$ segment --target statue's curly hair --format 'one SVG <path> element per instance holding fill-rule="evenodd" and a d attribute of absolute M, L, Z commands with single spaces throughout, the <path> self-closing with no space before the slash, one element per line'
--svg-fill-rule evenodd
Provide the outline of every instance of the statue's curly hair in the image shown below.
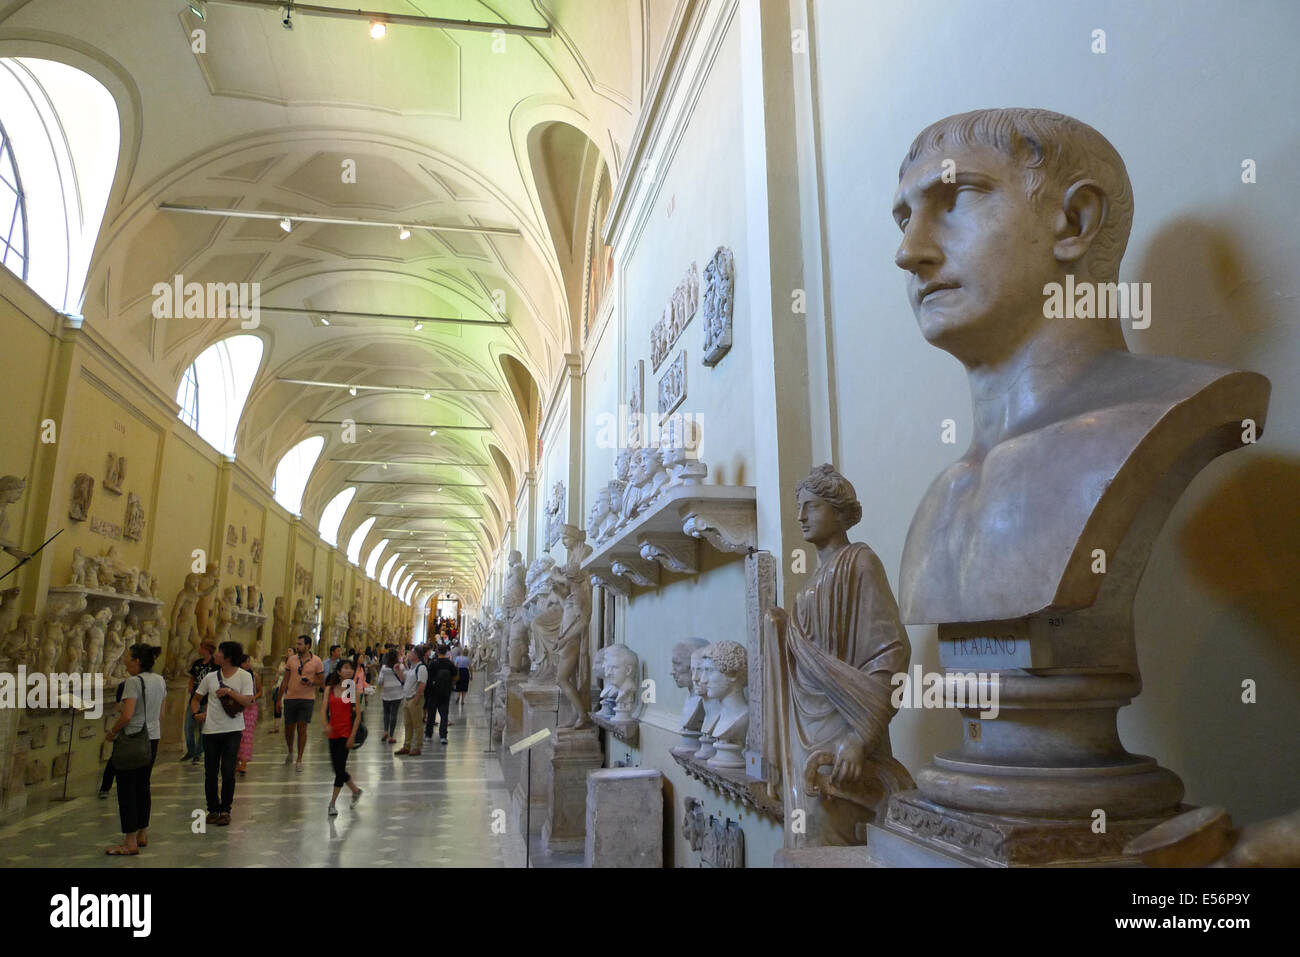
<path fill-rule="evenodd" d="M 824 464 L 814 468 L 796 487 L 796 495 L 805 491 L 830 504 L 842 520 L 845 530 L 851 528 L 860 522 L 862 517 L 862 508 L 852 484 L 830 464 Z"/>
<path fill-rule="evenodd" d="M 720 640 L 712 643 L 702 650 L 701 654 L 702 658 L 712 660 L 715 668 L 730 678 L 739 678 L 743 680 L 747 677 L 747 652 L 745 647 L 738 642 L 727 640 Z"/>

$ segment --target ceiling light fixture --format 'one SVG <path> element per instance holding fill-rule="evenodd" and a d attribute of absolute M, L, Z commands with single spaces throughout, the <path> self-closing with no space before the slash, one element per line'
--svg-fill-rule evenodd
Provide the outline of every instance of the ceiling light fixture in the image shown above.
<path fill-rule="evenodd" d="M 369 34 L 372 39 L 378 40 L 384 38 L 387 32 L 387 24 L 380 20 L 375 20 L 370 23 Z M 404 235 L 402 238 L 406 238 Z"/>
<path fill-rule="evenodd" d="M 357 394 L 357 388 L 354 386 L 349 388 L 349 394 L 355 397 Z"/>
<path fill-rule="evenodd" d="M 428 401 L 431 397 L 431 393 L 426 391 L 424 394 L 424 399 Z"/>
<path fill-rule="evenodd" d="M 429 434 L 431 437 L 437 435 L 437 429 L 432 429 Z"/>
<path fill-rule="evenodd" d="M 320 316 L 320 321 L 323 325 L 328 327 L 330 324 L 329 320 L 324 316 Z"/>
<path fill-rule="evenodd" d="M 206 0 L 192 0 L 188 4 L 189 9 L 200 21 L 206 21 Z"/>
<path fill-rule="evenodd" d="M 292 227 L 291 221 L 288 217 L 284 217 L 279 221 L 280 228 L 287 233 L 291 231 Z"/>
<path fill-rule="evenodd" d="M 399 229 L 399 240 L 406 240 L 410 238 L 411 230 L 405 226 L 401 226 Z"/>
<path fill-rule="evenodd" d="M 414 324 L 413 329 L 417 332 L 423 329 L 424 323 L 418 320 Z"/>

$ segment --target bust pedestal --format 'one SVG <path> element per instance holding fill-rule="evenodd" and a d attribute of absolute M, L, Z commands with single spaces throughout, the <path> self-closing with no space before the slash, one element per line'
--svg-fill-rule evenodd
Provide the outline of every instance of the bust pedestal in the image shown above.
<path fill-rule="evenodd" d="M 599 743 L 598 728 L 581 729 L 561 728 L 556 730 L 551 738 L 540 747 L 542 762 L 534 761 L 548 766 L 547 806 L 542 829 L 543 848 L 548 852 L 584 850 L 586 839 L 587 776 L 589 772 L 601 769 L 604 759 Z"/>

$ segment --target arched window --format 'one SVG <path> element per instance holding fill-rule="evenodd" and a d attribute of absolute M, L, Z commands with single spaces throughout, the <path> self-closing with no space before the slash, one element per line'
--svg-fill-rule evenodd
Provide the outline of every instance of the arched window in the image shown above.
<path fill-rule="evenodd" d="M 21 180 L 12 148 L 3 124 L 0 122 L 0 262 L 25 281 L 27 277 L 27 218 Z"/>
<path fill-rule="evenodd" d="M 384 548 L 389 544 L 389 540 L 385 539 L 379 542 L 374 548 L 367 559 L 365 572 L 367 576 L 373 580 L 376 576 L 376 572 L 379 558 Z"/>
<path fill-rule="evenodd" d="M 195 366 L 191 365 L 185 371 L 177 398 L 180 409 L 179 417 L 188 425 L 197 432 L 198 428 L 198 380 Z"/>
<path fill-rule="evenodd" d="M 395 551 L 384 565 L 380 573 L 378 580 L 381 587 L 388 588 L 388 576 L 399 556 Z"/>
<path fill-rule="evenodd" d="M 333 497 L 322 512 L 319 527 L 319 532 L 322 539 L 332 546 L 337 547 L 338 530 L 345 512 L 356 492 L 356 487 L 349 487 Z"/>
<path fill-rule="evenodd" d="M 364 521 L 354 532 L 349 541 L 347 549 L 347 556 L 350 563 L 360 565 L 360 555 L 364 540 L 375 523 L 376 517 L 372 516 Z"/>
<path fill-rule="evenodd" d="M 404 563 L 394 573 L 392 577 L 390 589 L 395 597 L 400 597 L 399 583 L 404 585 L 404 577 L 407 567 Z"/>
<path fill-rule="evenodd" d="M 417 584 L 417 582 L 413 577 L 406 589 L 406 593 L 403 600 L 406 604 L 411 604 Z"/>
<path fill-rule="evenodd" d="M 31 58 L 0 58 L 0 120 L 4 125 L 0 175 L 12 189 L 0 184 L 0 259 L 56 311 L 74 313 L 80 310 L 90 261 L 117 166 L 120 131 L 116 101 L 100 82 L 79 69 L 54 61 Z M 26 211 L 26 226 L 15 223 L 15 194 Z"/>
<path fill-rule="evenodd" d="M 312 436 L 302 441 L 288 451 L 281 459 L 276 468 L 273 487 L 275 500 L 292 513 L 298 514 L 301 507 L 301 500 L 308 480 L 324 444 L 324 438 L 320 436 Z"/>
<path fill-rule="evenodd" d="M 194 422 L 192 426 L 204 440 L 225 455 L 234 457 L 236 434 L 242 412 L 263 355 L 263 342 L 258 336 L 236 335 L 218 342 L 204 350 L 184 374 L 177 396 L 181 419 L 188 422 L 187 408 L 192 406 Z M 187 387 L 193 382 L 193 399 L 187 395 Z"/>

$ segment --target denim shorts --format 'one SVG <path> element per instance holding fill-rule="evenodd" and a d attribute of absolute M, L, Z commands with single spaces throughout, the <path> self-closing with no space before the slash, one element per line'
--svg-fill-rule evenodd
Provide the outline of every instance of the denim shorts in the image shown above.
<path fill-rule="evenodd" d="M 286 724 L 310 723 L 314 707 L 314 698 L 312 699 L 284 699 L 283 704 L 283 717 Z"/>

